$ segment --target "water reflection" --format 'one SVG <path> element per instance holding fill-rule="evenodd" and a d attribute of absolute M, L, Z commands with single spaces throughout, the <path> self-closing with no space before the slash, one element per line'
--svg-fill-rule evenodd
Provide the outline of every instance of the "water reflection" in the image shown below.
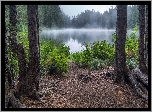
<path fill-rule="evenodd" d="M 62 40 L 64 44 L 68 45 L 70 48 L 70 52 L 74 52 L 83 50 L 84 48 L 83 44 L 84 42 L 88 43 L 92 43 L 96 41 L 100 41 L 105 40 L 108 42 L 111 42 L 112 36 L 112 34 L 116 31 L 114 30 L 98 29 L 64 29 L 62 30 L 44 30 L 40 33 L 40 37 L 50 38 Z M 131 31 L 128 31 L 128 33 L 129 35 Z"/>
<path fill-rule="evenodd" d="M 66 45 L 70 46 L 70 51 L 71 53 L 80 51 L 85 49 L 85 48 L 82 44 L 78 43 L 78 41 L 77 40 L 73 40 L 71 37 L 69 41 L 65 43 Z"/>

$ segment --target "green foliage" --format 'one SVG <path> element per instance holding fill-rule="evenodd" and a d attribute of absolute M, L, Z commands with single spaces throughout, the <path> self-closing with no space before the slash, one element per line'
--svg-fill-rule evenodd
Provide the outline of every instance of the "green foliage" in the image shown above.
<path fill-rule="evenodd" d="M 41 38 L 40 41 L 40 62 L 41 70 L 40 68 L 41 75 L 45 75 L 46 73 L 53 74 L 62 75 L 66 75 L 66 74 L 68 71 L 68 61 L 67 61 L 70 54 L 69 50 L 70 50 L 69 46 L 65 46 L 64 44 L 61 44 L 57 46 L 55 46 L 55 41 L 53 40 Z"/>
<path fill-rule="evenodd" d="M 131 33 L 128 38 L 128 36 L 127 36 L 125 45 L 126 57 L 129 58 L 133 57 L 137 59 L 138 57 L 138 37 L 136 35 L 137 30 L 138 32 L 138 27 L 136 26 L 137 27 L 133 28 Z"/>
<path fill-rule="evenodd" d="M 59 49 L 55 48 L 50 54 L 51 57 L 49 58 L 53 60 L 47 64 L 49 64 L 48 66 L 49 68 L 47 69 L 51 70 L 49 71 L 55 73 L 59 75 L 66 75 L 64 74 L 68 72 L 68 67 L 67 58 L 65 54 L 61 52 L 60 51 Z"/>
<path fill-rule="evenodd" d="M 86 43 L 84 45 L 86 49 L 81 52 L 78 52 L 71 54 L 71 60 L 72 60 L 78 65 L 81 67 L 88 67 L 92 70 L 96 70 L 104 67 L 107 66 L 113 65 L 114 61 L 115 44 L 116 38 L 116 32 L 112 34 L 112 42 L 110 44 L 105 41 L 101 41 L 95 42 L 94 43 L 89 45 Z M 132 29 L 132 31 L 130 35 L 126 37 L 125 49 L 126 53 L 127 60 L 126 62 L 129 67 L 129 68 L 133 68 L 137 65 L 138 61 L 137 62 L 138 56 L 138 37 L 136 35 L 137 30 L 138 32 L 138 28 L 136 25 L 136 27 Z"/>
<path fill-rule="evenodd" d="M 138 62 L 136 58 L 128 58 L 127 60 L 126 58 L 126 63 L 130 70 L 131 70 L 137 67 Z"/>
<path fill-rule="evenodd" d="M 82 60 L 81 58 L 80 63 L 84 66 L 90 67 L 90 65 L 92 58 L 92 53 L 91 46 L 90 46 L 86 43 L 84 43 L 86 49 L 83 51 L 82 56 Z"/>
<path fill-rule="evenodd" d="M 93 57 L 103 60 L 104 60 L 108 59 L 111 63 L 112 64 L 114 59 L 113 55 L 114 57 L 114 50 L 113 46 L 109 44 L 104 40 L 105 41 L 100 41 L 93 43 L 92 49 L 93 53 Z"/>
<path fill-rule="evenodd" d="M 63 24 L 62 13 L 61 9 L 60 9 L 59 5 L 39 5 L 39 17 L 40 25 L 41 27 L 52 28 L 61 28 Z"/>
<path fill-rule="evenodd" d="M 20 44 L 22 44 L 24 49 L 26 58 L 26 62 L 30 61 L 29 60 L 28 56 L 29 52 L 29 45 L 28 36 L 28 32 L 24 30 L 22 31 L 17 33 L 17 42 Z"/>
<path fill-rule="evenodd" d="M 91 45 L 92 44 L 88 45 L 87 43 L 84 44 L 86 49 L 81 52 L 77 52 L 72 54 L 72 58 L 71 58 L 74 62 L 81 67 L 88 67 L 92 70 L 103 68 L 106 66 L 113 64 L 114 56 L 113 58 L 114 53 L 114 49 L 113 46 L 112 46 L 105 41 L 99 41 L 97 42 L 96 42 Z"/>
<path fill-rule="evenodd" d="M 11 75 L 12 73 L 14 77 L 18 76 L 19 69 L 18 64 L 18 59 L 17 54 L 12 52 L 10 48 L 11 47 L 9 44 L 8 49 L 8 59 L 10 67 Z M 26 62 L 30 61 L 29 60 L 28 54 L 29 50 L 29 44 L 27 36 L 29 34 L 25 31 L 21 31 L 23 32 L 17 32 L 17 38 L 16 38 L 18 43 L 23 45 L 23 46 L 25 53 Z"/>
<path fill-rule="evenodd" d="M 97 59 L 93 58 L 91 62 L 91 64 L 90 69 L 93 70 L 97 70 L 105 67 L 106 65 L 105 61 L 101 60 L 102 59 Z"/>
<path fill-rule="evenodd" d="M 12 52 L 10 49 L 10 47 L 8 47 L 8 61 L 10 68 L 10 73 L 13 75 L 14 79 L 17 75 L 18 76 L 19 69 L 18 64 L 17 54 Z"/>
<path fill-rule="evenodd" d="M 18 20 L 17 24 L 18 28 L 17 26 L 17 31 L 22 32 L 23 31 L 27 31 L 28 29 L 27 25 L 28 26 L 27 22 L 28 24 L 27 15 L 27 5 L 17 5 L 17 20 Z"/>
<path fill-rule="evenodd" d="M 112 39 L 111 44 L 114 46 L 116 39 L 116 30 L 112 35 Z"/>
<path fill-rule="evenodd" d="M 69 46 L 64 45 L 66 44 L 62 44 L 58 46 L 59 52 L 65 54 L 65 55 L 67 58 L 70 54 L 69 50 L 70 52 L 70 50 Z"/>
<path fill-rule="evenodd" d="M 84 52 L 76 52 L 72 54 L 71 55 L 70 59 L 76 63 L 76 64 L 80 66 L 82 64 L 80 63 L 82 59 L 82 53 Z"/>

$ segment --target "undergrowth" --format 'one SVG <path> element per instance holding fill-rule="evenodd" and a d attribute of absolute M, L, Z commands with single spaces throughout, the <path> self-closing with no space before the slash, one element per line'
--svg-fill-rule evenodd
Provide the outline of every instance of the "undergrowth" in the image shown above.
<path fill-rule="evenodd" d="M 114 62 L 115 43 L 116 37 L 116 33 L 113 33 L 111 43 L 108 43 L 108 42 L 104 40 L 105 41 L 98 41 L 91 44 L 84 43 L 84 45 L 86 49 L 81 52 L 78 52 L 71 54 L 71 60 L 72 60 L 80 67 L 88 67 L 92 70 L 97 70 L 103 68 L 107 66 L 113 66 Z M 137 67 L 138 61 L 138 36 L 137 38 L 136 33 L 138 30 L 137 25 L 134 29 L 133 27 L 131 34 L 128 36 L 127 34 L 125 45 L 126 58 L 126 62 L 127 66 L 131 69 L 135 69 L 133 68 Z"/>
<path fill-rule="evenodd" d="M 83 51 L 70 54 L 70 48 L 58 40 L 45 38 L 41 37 L 40 40 L 40 75 L 42 76 L 48 74 L 53 75 L 51 74 L 62 75 L 66 75 L 68 71 L 68 62 L 71 61 L 75 62 L 79 67 L 89 68 L 89 69 L 93 70 L 97 70 L 103 68 L 107 66 L 113 66 L 114 62 L 115 43 L 116 37 L 116 33 L 112 34 L 112 41 L 111 43 L 107 43 L 107 41 L 98 41 L 90 44 L 84 43 L 85 48 Z M 135 33 L 139 30 L 136 26 L 132 31 L 130 35 L 127 35 L 126 40 L 125 46 L 126 58 L 126 62 L 127 66 L 131 69 L 133 69 L 137 66 L 138 62 L 138 38 Z M 29 51 L 28 32 L 25 30 L 21 31 L 17 31 L 17 42 L 23 45 L 25 51 L 26 59 L 27 63 L 29 60 L 28 55 Z M 14 74 L 14 77 L 18 76 L 18 71 L 19 71 L 17 55 L 15 53 L 11 52 L 9 44 L 8 45 L 8 59 L 10 67 L 10 71 Z"/>

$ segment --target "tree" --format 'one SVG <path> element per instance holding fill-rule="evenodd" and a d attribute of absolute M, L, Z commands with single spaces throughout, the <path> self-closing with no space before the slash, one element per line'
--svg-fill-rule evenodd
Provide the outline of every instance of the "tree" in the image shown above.
<path fill-rule="evenodd" d="M 148 85 L 148 77 L 139 70 L 141 69 L 136 68 L 131 72 L 127 66 L 126 65 L 125 47 L 126 34 L 127 22 L 127 6 L 125 5 L 117 5 L 117 16 L 116 31 L 116 35 L 115 52 L 114 69 L 114 74 L 116 75 L 115 82 L 121 83 L 125 83 L 123 82 L 126 81 L 130 83 L 134 90 L 137 94 L 138 95 L 147 100 L 148 98 L 148 89 L 147 91 Z"/>
<path fill-rule="evenodd" d="M 139 56 L 138 54 L 139 65 L 139 69 L 144 73 L 148 72 L 147 71 L 146 62 L 144 55 L 145 57 L 145 48 L 144 50 L 145 46 L 145 5 L 140 5 L 139 8 L 139 37 L 138 44 L 139 42 L 138 50 Z"/>
<path fill-rule="evenodd" d="M 39 83 L 39 79 L 40 63 L 40 59 L 39 42 L 39 32 L 38 15 L 38 6 L 36 5 L 28 5 L 27 7 L 28 23 L 28 32 L 29 48 L 29 61 L 28 66 L 29 70 L 28 70 L 25 78 L 26 82 L 25 89 L 23 86 L 22 89 L 23 91 L 22 92 L 26 93 L 26 95 L 34 99 L 39 99 L 39 96 L 37 90 L 38 92 Z"/>
<path fill-rule="evenodd" d="M 10 10 L 10 38 L 9 36 L 10 43 L 10 47 L 11 51 L 15 53 L 15 55 L 16 53 L 18 58 L 19 74 L 19 80 L 20 82 L 24 82 L 24 78 L 22 81 L 22 76 L 23 78 L 26 74 L 26 65 L 25 54 L 24 50 L 23 45 L 17 43 L 16 37 L 17 35 L 17 14 L 16 5 L 11 5 L 9 6 Z"/>
<path fill-rule="evenodd" d="M 16 26 L 15 26 L 17 22 L 16 15 L 17 15 L 16 6 L 10 6 L 10 21 L 11 25 L 10 32 L 12 38 L 10 38 L 11 42 L 11 47 L 12 51 L 16 53 L 18 56 L 19 75 L 19 82 L 17 87 L 16 96 L 19 97 L 24 94 L 34 99 L 39 99 L 38 91 L 39 81 L 39 60 L 40 56 L 39 47 L 39 32 L 38 27 L 39 29 L 38 20 L 38 6 L 33 5 L 29 5 L 27 6 L 28 24 L 28 29 L 29 47 L 29 59 L 28 68 L 26 65 L 25 54 L 24 50 L 23 45 L 17 43 L 16 38 L 16 33 L 14 28 L 16 28 Z"/>
<path fill-rule="evenodd" d="M 41 27 L 54 28 L 54 27 L 61 28 L 63 25 L 63 21 L 62 12 L 59 6 L 60 5 L 40 5 L 39 8 L 39 15 L 40 25 Z"/>
<path fill-rule="evenodd" d="M 146 5 L 146 11 L 145 15 L 146 13 L 146 17 L 145 26 L 146 24 L 145 29 L 145 55 L 147 68 L 148 70 L 148 5 Z"/>
<path fill-rule="evenodd" d="M 138 13 L 139 15 L 138 6 L 137 5 L 133 5 L 131 6 L 127 6 L 127 28 L 130 29 L 134 28 L 135 26 L 136 24 L 137 26 L 138 21 L 139 23 L 138 18 Z"/>
<path fill-rule="evenodd" d="M 116 29 L 116 40 L 115 47 L 116 45 L 115 50 L 115 55 L 114 66 L 116 78 L 115 81 L 118 82 L 124 82 L 124 78 L 126 73 L 126 63 L 125 48 L 126 35 L 127 21 L 127 5 L 117 5 L 117 21 L 116 26 L 117 24 Z"/>
<path fill-rule="evenodd" d="M 11 51 L 15 53 L 16 54 L 17 54 L 18 59 L 19 73 L 19 77 L 20 85 L 22 85 L 22 82 L 23 84 L 25 79 L 24 78 L 26 75 L 26 65 L 25 54 L 24 50 L 23 45 L 17 43 L 16 37 L 17 35 L 17 14 L 16 5 L 11 5 L 9 6 L 10 10 L 10 35 L 9 39 L 10 43 L 10 47 Z"/>
<path fill-rule="evenodd" d="M 8 56 L 7 35 L 6 37 L 7 32 L 6 27 L 6 22 L 5 25 L 5 108 L 7 108 L 9 103 L 14 107 L 17 108 L 25 108 L 25 106 L 24 106 L 16 99 L 15 95 L 14 95 L 16 91 L 15 90 L 13 86 L 12 80 L 13 77 L 10 72 L 8 60 Z M 22 72 L 22 70 L 25 68 L 22 66 L 21 65 L 24 59 L 21 59 L 25 57 L 24 56 L 22 57 L 21 53 L 24 52 L 23 46 L 17 43 L 16 41 L 16 37 L 17 33 L 16 34 L 17 25 L 16 27 L 17 19 L 16 20 L 17 15 L 16 6 L 14 5 L 9 5 L 10 13 L 9 12 L 10 21 L 10 25 L 9 29 L 10 31 L 10 35 L 8 39 L 10 42 L 10 47 L 11 51 L 17 54 L 18 58 L 19 70 L 19 74 L 21 74 L 25 71 Z"/>

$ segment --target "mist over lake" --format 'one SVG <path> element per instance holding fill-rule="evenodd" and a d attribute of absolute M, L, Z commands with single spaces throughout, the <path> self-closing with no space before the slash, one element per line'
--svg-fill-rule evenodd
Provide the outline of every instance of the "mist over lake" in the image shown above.
<path fill-rule="evenodd" d="M 48 38 L 53 39 L 62 40 L 62 41 L 64 44 L 69 46 L 70 47 L 70 51 L 71 53 L 74 52 L 80 51 L 86 48 L 83 46 L 84 42 L 89 43 L 93 43 L 93 42 L 106 40 L 109 44 L 110 43 L 112 39 L 112 35 L 115 31 L 115 29 L 64 29 L 56 30 L 52 29 L 54 30 L 42 30 L 40 33 L 40 38 Z M 127 33 L 128 36 L 131 32 L 131 30 L 128 30 Z M 139 35 L 138 33 L 137 31 L 137 35 Z"/>

